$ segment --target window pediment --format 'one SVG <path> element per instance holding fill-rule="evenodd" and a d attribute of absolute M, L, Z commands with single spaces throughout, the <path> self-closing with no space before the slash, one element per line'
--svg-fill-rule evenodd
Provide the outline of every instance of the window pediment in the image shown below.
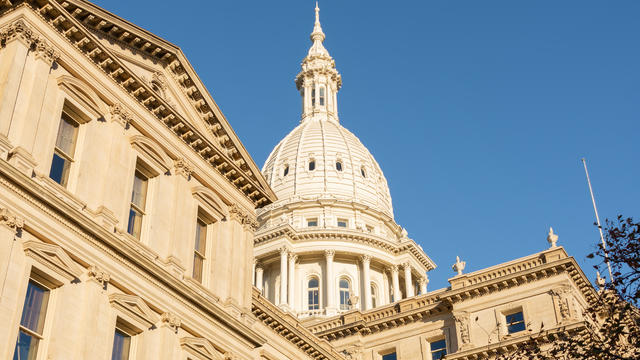
<path fill-rule="evenodd" d="M 138 151 L 145 161 L 155 169 L 152 169 L 158 173 L 154 175 L 164 174 L 170 171 L 173 163 L 169 157 L 162 148 L 149 138 L 141 135 L 135 135 L 130 138 L 130 142 L 134 148 Z"/>
<path fill-rule="evenodd" d="M 107 107 L 95 91 L 85 82 L 77 78 L 68 75 L 64 75 L 57 78 L 58 86 L 72 98 L 86 108 L 94 113 L 93 115 L 97 118 L 108 113 Z"/>
<path fill-rule="evenodd" d="M 53 244 L 49 244 L 33 240 L 24 242 L 23 247 L 26 256 L 30 257 L 39 263 L 56 272 L 70 281 L 77 279 L 82 274 L 83 269 L 72 260 L 61 247 Z"/>
<path fill-rule="evenodd" d="M 118 293 L 109 295 L 110 304 L 115 308 L 121 312 L 123 318 L 128 321 L 132 322 L 132 324 L 142 330 L 150 328 L 158 321 L 158 317 L 139 296 L 124 294 L 116 294 Z"/>
<path fill-rule="evenodd" d="M 207 212 L 214 216 L 218 216 L 220 218 L 216 220 L 220 220 L 229 217 L 229 213 L 226 204 L 211 190 L 203 186 L 199 186 L 192 188 L 192 195 L 197 199 Z"/>
<path fill-rule="evenodd" d="M 198 359 L 207 360 L 225 360 L 224 355 L 222 354 L 213 347 L 209 341 L 203 338 L 195 337 L 183 337 L 180 341 L 181 347 L 186 351 L 192 355 L 198 357 Z"/>

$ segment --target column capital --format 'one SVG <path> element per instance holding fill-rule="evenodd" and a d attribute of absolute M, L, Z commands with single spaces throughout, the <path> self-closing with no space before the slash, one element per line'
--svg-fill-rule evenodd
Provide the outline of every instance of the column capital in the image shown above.
<path fill-rule="evenodd" d="M 34 52 L 36 59 L 41 59 L 50 66 L 60 57 L 59 53 L 50 45 L 43 39 L 39 38 L 35 43 L 35 47 Z"/>
<path fill-rule="evenodd" d="M 335 250 L 331 249 L 328 249 L 324 251 L 325 255 L 326 258 L 330 258 L 332 259 L 335 255 Z"/>
<path fill-rule="evenodd" d="M 360 261 L 364 264 L 370 264 L 372 257 L 370 255 L 366 255 L 366 254 L 359 257 Z"/>
<path fill-rule="evenodd" d="M 406 272 L 406 270 L 411 270 L 411 266 L 409 261 L 405 261 L 407 262 L 402 263 L 402 266 Z"/>
<path fill-rule="evenodd" d="M 264 271 L 263 267 L 261 263 L 257 263 L 256 266 L 255 270 L 257 271 L 255 272 L 262 272 Z"/>
<path fill-rule="evenodd" d="M 296 263 L 298 259 L 298 255 L 292 252 L 289 252 L 289 261 L 293 263 Z"/>
<path fill-rule="evenodd" d="M 285 245 L 281 247 L 277 250 L 280 252 L 281 256 L 284 255 L 286 256 L 289 252 L 289 248 Z"/>
<path fill-rule="evenodd" d="M 6 43 L 10 42 L 14 40 L 18 40 L 22 42 L 27 46 L 31 46 L 32 42 L 37 38 L 34 34 L 31 28 L 22 20 L 18 20 L 8 26 L 0 32 L 0 43 Z"/>
<path fill-rule="evenodd" d="M 397 273 L 398 271 L 398 267 L 399 269 L 398 265 L 391 265 L 386 267 L 387 271 L 388 271 L 393 274 L 393 273 Z"/>
<path fill-rule="evenodd" d="M 418 278 L 418 281 L 421 286 L 426 286 L 429 282 L 428 275 L 425 274 L 425 275 Z"/>

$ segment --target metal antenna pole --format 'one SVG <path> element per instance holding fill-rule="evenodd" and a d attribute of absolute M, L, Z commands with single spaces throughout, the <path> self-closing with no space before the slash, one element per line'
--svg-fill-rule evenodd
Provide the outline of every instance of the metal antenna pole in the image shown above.
<path fill-rule="evenodd" d="M 583 163 L 585 172 L 587 179 L 591 197 L 592 202 L 596 218 L 601 241 L 605 256 L 605 261 L 607 265 L 610 276 L 610 280 L 613 281 L 613 277 L 612 270 L 609 260 L 608 255 L 606 244 L 604 240 L 602 229 L 600 222 L 596 204 L 589 175 L 587 168 L 586 162 L 584 158 L 581 158 Z"/>

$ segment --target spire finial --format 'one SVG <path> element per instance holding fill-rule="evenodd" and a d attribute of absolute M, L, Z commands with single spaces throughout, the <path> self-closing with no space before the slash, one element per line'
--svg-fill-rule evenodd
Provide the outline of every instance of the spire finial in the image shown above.
<path fill-rule="evenodd" d="M 311 35 L 311 40 L 315 43 L 316 41 L 323 42 L 325 38 L 325 34 L 324 34 L 320 23 L 319 16 L 320 9 L 319 8 L 318 3 L 316 0 L 315 15 L 315 20 L 314 27 L 313 31 Z"/>

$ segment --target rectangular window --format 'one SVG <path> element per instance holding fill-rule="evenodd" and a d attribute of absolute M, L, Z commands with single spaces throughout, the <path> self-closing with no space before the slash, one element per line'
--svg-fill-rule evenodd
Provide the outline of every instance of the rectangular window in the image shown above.
<path fill-rule="evenodd" d="M 50 291 L 32 280 L 28 283 L 27 291 L 24 303 L 17 341 L 14 354 L 14 359 L 26 359 L 31 360 L 36 358 L 39 343 L 43 338 L 43 331 L 46 312 Z"/>
<path fill-rule="evenodd" d="M 510 334 L 522 331 L 526 329 L 523 316 L 523 312 L 521 311 L 511 314 L 505 315 L 505 318 L 507 326 L 508 333 Z"/>
<path fill-rule="evenodd" d="M 131 199 L 131 203 L 128 223 L 127 232 L 136 238 L 140 240 L 143 219 L 146 201 L 148 182 L 148 178 L 142 174 L 139 170 L 136 170 L 134 180 Z"/>
<path fill-rule="evenodd" d="M 316 227 L 318 226 L 318 222 L 317 218 L 307 219 L 307 226 L 310 227 Z"/>
<path fill-rule="evenodd" d="M 115 332 L 114 337 L 111 360 L 129 360 L 131 341 L 131 336 L 116 328 Z"/>
<path fill-rule="evenodd" d="M 446 349 L 446 342 L 445 338 L 440 340 L 434 341 L 430 343 L 431 352 L 432 358 L 432 360 L 438 360 L 443 359 L 446 354 L 447 354 Z"/>
<path fill-rule="evenodd" d="M 75 150 L 78 127 L 78 123 L 72 120 L 70 116 L 63 112 L 58 130 L 49 177 L 66 188 L 68 181 L 69 173 Z"/>
<path fill-rule="evenodd" d="M 397 360 L 397 355 L 395 351 L 394 352 L 386 354 L 382 356 L 382 360 Z"/>
<path fill-rule="evenodd" d="M 337 222 L 337 226 L 340 227 L 346 228 L 348 225 L 348 220 L 346 219 L 338 219 Z"/>
<path fill-rule="evenodd" d="M 194 250 L 194 257 L 193 272 L 192 277 L 199 282 L 202 282 L 203 269 L 204 265 L 206 244 L 207 226 L 201 219 L 198 219 L 196 226 L 196 234 Z"/>
<path fill-rule="evenodd" d="M 320 106 L 324 106 L 325 104 L 325 91 L 324 87 L 320 87 L 319 92 L 319 104 Z"/>
<path fill-rule="evenodd" d="M 316 100 L 315 102 L 316 93 L 315 89 L 312 89 L 311 98 L 312 106 L 315 106 Z"/>

